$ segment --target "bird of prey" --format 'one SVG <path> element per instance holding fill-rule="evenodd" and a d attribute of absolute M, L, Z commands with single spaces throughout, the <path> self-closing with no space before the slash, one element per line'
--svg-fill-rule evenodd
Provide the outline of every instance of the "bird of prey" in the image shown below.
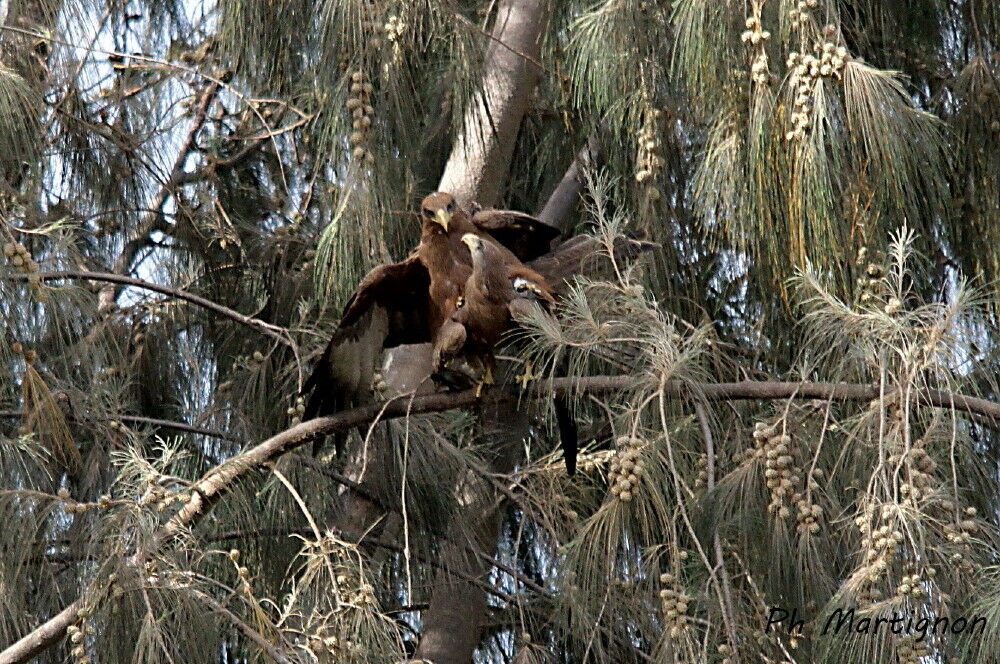
<path fill-rule="evenodd" d="M 461 241 L 463 234 L 472 233 L 489 242 L 510 262 L 530 260 L 549 253 L 549 243 L 559 235 L 559 230 L 523 213 L 503 210 L 481 210 L 470 216 L 461 209 L 452 195 L 444 192 L 434 192 L 421 201 L 421 236 L 419 246 L 402 262 L 378 266 L 366 275 L 347 302 L 337 328 L 303 388 L 303 394 L 309 394 L 303 420 L 332 414 L 371 400 L 373 377 L 383 350 L 405 344 L 432 343 L 440 326 L 448 317 L 472 270 L 472 262 L 467 248 Z"/>
<path fill-rule="evenodd" d="M 464 294 L 457 299 L 454 311 L 440 330 L 435 341 L 434 357 L 436 367 L 448 358 L 459 355 L 478 364 L 483 370 L 482 384 L 491 384 L 495 367 L 494 350 L 504 333 L 512 327 L 513 318 L 529 311 L 533 302 L 553 304 L 555 299 L 551 288 L 544 277 L 519 261 L 509 261 L 497 247 L 475 234 L 467 232 L 460 241 L 469 248 L 472 264 L 472 270 L 464 285 Z"/>
<path fill-rule="evenodd" d="M 474 268 L 469 246 L 461 240 L 470 233 L 506 266 L 526 266 L 544 282 L 556 287 L 579 270 L 604 247 L 595 237 L 577 236 L 550 250 L 551 242 L 560 231 L 528 215 L 507 210 L 479 210 L 470 215 L 446 192 L 436 192 L 424 198 L 420 205 L 421 235 L 419 246 L 403 261 L 376 267 L 364 277 L 344 307 L 341 319 L 325 350 L 302 389 L 308 397 L 302 420 L 328 415 L 372 401 L 373 378 L 384 350 L 400 345 L 432 342 L 452 313 Z M 635 237 L 618 237 L 613 248 L 617 261 L 627 260 L 654 246 Z M 339 449 L 344 433 L 334 437 Z M 566 422 L 565 411 L 560 419 L 560 430 Z"/>
<path fill-rule="evenodd" d="M 472 233 L 462 236 L 462 242 L 469 248 L 473 267 L 464 289 L 464 294 L 458 299 L 454 311 L 438 332 L 434 350 L 434 365 L 440 376 L 442 367 L 451 358 L 460 356 L 471 365 L 479 365 L 483 375 L 476 389 L 492 383 L 495 364 L 494 350 L 504 333 L 513 327 L 515 318 L 525 315 L 538 304 L 546 309 L 555 302 L 554 291 L 543 276 L 520 262 L 511 263 L 490 243 Z M 577 429 L 566 399 L 557 396 L 554 401 L 556 418 L 568 474 L 575 474 L 577 447 Z M 526 365 L 524 377 L 530 376 L 530 368 Z"/>

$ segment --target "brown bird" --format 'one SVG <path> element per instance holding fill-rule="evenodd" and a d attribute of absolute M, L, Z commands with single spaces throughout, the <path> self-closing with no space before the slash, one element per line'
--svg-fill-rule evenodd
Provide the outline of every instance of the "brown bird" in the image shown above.
<path fill-rule="evenodd" d="M 373 400 L 372 381 L 383 351 L 396 346 L 434 341 L 443 323 L 448 320 L 473 270 L 469 249 L 460 239 L 469 232 L 494 249 L 504 264 L 519 265 L 523 261 L 533 261 L 529 266 L 553 285 L 578 272 L 602 247 L 596 239 L 581 236 L 567 241 L 551 252 L 548 246 L 560 231 L 523 213 L 503 210 L 480 210 L 469 216 L 449 193 L 437 192 L 424 198 L 419 209 L 422 223 L 420 245 L 403 261 L 376 267 L 366 275 L 347 302 L 337 328 L 303 388 L 303 395 L 309 395 L 302 420 L 332 414 Z M 614 249 L 617 258 L 624 261 L 653 246 L 630 238 L 620 238 Z M 339 449 L 344 433 L 334 437 Z"/>
<path fill-rule="evenodd" d="M 527 313 L 533 302 L 554 303 L 555 299 L 551 288 L 544 277 L 519 261 L 511 262 L 497 246 L 474 233 L 466 233 L 460 241 L 469 248 L 473 268 L 464 286 L 464 295 L 457 300 L 455 311 L 441 329 L 435 342 L 435 366 L 439 366 L 444 359 L 458 355 L 474 361 L 482 367 L 483 376 L 480 386 L 492 383 L 495 360 L 493 352 L 503 334 L 513 327 L 513 317 Z"/>
<path fill-rule="evenodd" d="M 373 377 L 383 350 L 400 345 L 431 342 L 451 312 L 472 270 L 472 259 L 460 238 L 467 233 L 476 234 L 494 245 L 509 262 L 528 260 L 548 252 L 548 244 L 560 233 L 557 229 L 522 213 L 503 210 L 484 210 L 470 216 L 460 208 L 452 194 L 436 191 L 421 201 L 421 237 L 418 247 L 402 262 L 377 266 L 365 276 L 345 305 L 339 325 L 304 386 L 303 393 L 309 395 L 303 416 L 304 420 L 335 413 L 371 400 Z M 518 253 L 506 248 L 502 243 L 512 243 Z"/>
<path fill-rule="evenodd" d="M 469 247 L 473 265 L 472 273 L 466 283 L 464 296 L 459 299 L 454 312 L 441 328 L 435 341 L 434 362 L 438 376 L 446 376 L 454 382 L 451 371 L 441 367 L 450 359 L 459 356 L 481 368 L 482 377 L 477 386 L 477 396 L 483 385 L 492 383 L 495 364 L 494 349 L 505 333 L 515 326 L 514 319 L 523 316 L 540 304 L 545 309 L 555 301 L 553 290 L 544 277 L 525 265 L 505 263 L 503 255 L 490 243 L 471 233 L 463 236 L 462 241 Z M 575 474 L 578 441 L 577 428 L 567 399 L 557 395 L 554 399 L 554 410 L 568 475 Z M 530 366 L 526 363 L 523 376 L 526 382 L 531 375 Z"/>

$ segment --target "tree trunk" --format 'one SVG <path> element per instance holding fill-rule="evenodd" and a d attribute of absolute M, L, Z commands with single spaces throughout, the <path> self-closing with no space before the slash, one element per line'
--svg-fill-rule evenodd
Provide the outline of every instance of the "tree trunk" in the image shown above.
<path fill-rule="evenodd" d="M 540 74 L 537 66 L 540 50 L 540 37 L 545 3 L 541 0 L 505 0 L 499 5 L 486 55 L 480 92 L 465 113 L 463 129 L 451 153 L 438 189 L 450 192 L 463 204 L 475 199 L 487 207 L 497 202 L 508 173 L 508 165 L 513 152 L 517 133 Z"/>
<path fill-rule="evenodd" d="M 450 156 L 439 186 L 439 190 L 451 192 L 462 204 L 474 200 L 488 206 L 496 204 L 507 175 L 517 133 L 537 81 L 543 6 L 542 0 L 506 0 L 500 3 L 484 65 L 481 93 L 465 114 L 463 130 Z M 424 627 L 415 657 L 441 664 L 467 664 L 479 642 L 487 605 L 484 592 L 480 587 L 439 570 L 436 574 L 428 610 L 423 613 Z M 486 563 L 468 553 L 468 546 L 491 555 L 495 551 L 501 512 L 493 491 L 484 489 L 463 502 L 465 508 L 452 520 L 448 540 L 441 548 L 441 561 L 446 568 L 455 569 L 475 578 L 482 578 L 489 571 Z M 527 420 L 514 404 L 506 402 L 485 403 L 480 421 L 484 423 L 503 423 L 502 427 L 484 426 L 484 434 L 497 454 L 493 464 L 495 472 L 510 472 L 520 453 L 520 442 L 527 431 Z"/>

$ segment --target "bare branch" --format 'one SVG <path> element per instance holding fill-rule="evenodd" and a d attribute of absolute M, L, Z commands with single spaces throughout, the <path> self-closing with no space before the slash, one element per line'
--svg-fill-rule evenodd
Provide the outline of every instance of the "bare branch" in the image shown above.
<path fill-rule="evenodd" d="M 268 336 L 282 344 L 290 347 L 294 345 L 285 329 L 235 311 L 229 308 L 197 295 L 178 289 L 149 282 L 139 279 L 118 274 L 71 270 L 36 273 L 42 281 L 69 279 L 99 281 L 131 286 L 163 294 L 186 301 L 219 314 Z M 9 274 L 6 278 L 23 281 L 29 280 L 30 274 Z"/>
<path fill-rule="evenodd" d="M 218 83 L 210 82 L 200 93 L 193 110 L 193 118 L 187 135 L 181 145 L 166 181 L 162 185 L 148 206 L 151 211 L 144 214 L 136 231 L 126 243 L 114 264 L 113 271 L 117 274 L 126 274 L 130 269 L 136 253 L 144 246 L 150 233 L 156 230 L 166 230 L 167 226 L 161 211 L 186 174 L 184 167 L 189 152 L 194 148 L 196 136 L 201 129 L 206 119 L 208 107 L 215 98 L 220 88 Z M 99 311 L 108 311 L 114 308 L 116 300 L 122 289 L 118 287 L 106 287 L 99 293 Z"/>
<path fill-rule="evenodd" d="M 320 436 L 370 423 L 378 418 L 384 420 L 473 406 L 480 402 L 473 389 L 461 392 L 412 397 L 406 395 L 298 424 L 231 458 L 211 470 L 193 484 L 191 500 L 165 524 L 156 537 L 156 547 L 162 546 L 182 530 L 198 522 L 231 485 L 251 471 Z M 820 399 L 850 402 L 869 401 L 880 398 L 880 386 L 867 384 L 748 381 L 715 384 L 705 383 L 695 384 L 669 380 L 662 387 L 663 393 L 669 397 L 695 401 L 699 399 L 722 400 Z M 45 623 L 0 653 L 0 664 L 21 664 L 58 641 L 75 619 L 82 602 L 78 600 Z M 552 394 L 597 394 L 633 389 L 648 381 L 632 376 L 598 376 L 587 378 L 560 378 L 539 382 L 523 393 L 520 398 L 550 398 Z M 942 390 L 926 390 L 915 398 L 924 405 L 954 410 L 984 417 L 993 422 L 1000 422 L 1000 403 Z M 889 390 L 882 395 L 888 400 L 895 399 L 899 391 Z M 517 398 L 500 394 L 500 398 Z"/>
<path fill-rule="evenodd" d="M 542 209 L 536 215 L 538 219 L 563 231 L 567 230 L 565 226 L 570 212 L 578 202 L 584 186 L 583 173 L 584 168 L 592 165 L 600 159 L 601 144 L 596 136 L 591 136 L 584 147 L 582 147 L 556 187 L 550 195 Z"/>

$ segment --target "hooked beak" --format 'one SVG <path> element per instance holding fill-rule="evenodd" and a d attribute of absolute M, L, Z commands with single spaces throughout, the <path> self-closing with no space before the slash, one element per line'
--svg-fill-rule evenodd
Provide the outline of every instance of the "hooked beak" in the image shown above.
<path fill-rule="evenodd" d="M 474 251 L 479 242 L 479 238 L 475 234 L 471 233 L 465 233 L 461 239 L 464 244 L 469 247 L 470 251 Z"/>
<path fill-rule="evenodd" d="M 448 227 L 452 217 L 451 213 L 444 209 L 438 209 L 435 213 L 434 221 L 440 225 L 445 231 L 448 231 Z"/>

